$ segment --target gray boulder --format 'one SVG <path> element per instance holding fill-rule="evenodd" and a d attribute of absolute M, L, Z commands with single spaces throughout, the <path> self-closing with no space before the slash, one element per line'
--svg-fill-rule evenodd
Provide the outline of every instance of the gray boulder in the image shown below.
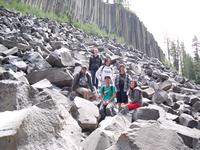
<path fill-rule="evenodd" d="M 97 106 L 96 106 L 91 102 L 85 99 L 79 97 L 75 97 L 74 102 L 74 106 L 72 107 L 70 111 L 72 115 L 78 122 L 82 129 L 88 130 L 92 130 L 97 128 L 99 118 L 100 118 L 99 110 Z"/>
<path fill-rule="evenodd" d="M 157 104 L 161 104 L 161 103 L 169 101 L 168 100 L 168 93 L 166 91 L 162 90 L 159 90 L 155 92 L 152 98 L 152 101 Z"/>
<path fill-rule="evenodd" d="M 183 113 L 179 116 L 179 124 L 180 124 L 184 126 L 191 127 L 189 128 L 194 128 L 198 126 L 198 122 L 191 116 L 187 114 Z"/>
<path fill-rule="evenodd" d="M 178 135 L 175 131 L 168 129 L 162 127 L 158 122 L 154 121 L 139 121 L 132 123 L 128 132 L 126 133 L 121 134 L 121 135 L 118 140 L 114 145 L 107 149 L 105 150 L 122 150 L 120 149 L 127 150 L 172 150 L 170 149 L 178 150 L 182 149 L 183 150 L 191 150 L 191 149 L 184 145 L 183 141 Z"/>
<path fill-rule="evenodd" d="M 54 84 L 59 87 L 67 86 L 71 86 L 72 84 L 73 77 L 72 76 L 69 72 L 70 71 L 65 71 L 65 73 L 62 69 L 56 68 L 49 68 L 51 69 L 42 70 L 33 72 L 26 75 L 27 78 L 30 84 L 34 84 L 39 81 L 46 78 L 47 79 L 53 84 Z"/>
<path fill-rule="evenodd" d="M 155 91 L 152 87 L 148 87 L 148 88 L 142 90 L 142 93 L 143 97 L 150 99 L 151 99 L 155 92 Z"/>
<path fill-rule="evenodd" d="M 112 117 L 108 117 L 100 123 L 100 127 L 98 128 L 89 135 L 82 143 L 83 149 L 88 150 L 103 150 L 113 145 L 117 140 L 121 133 L 127 130 L 130 125 L 129 121 L 125 118 L 122 116 L 116 116 Z"/>
<path fill-rule="evenodd" d="M 31 86 L 38 89 L 51 88 L 52 86 L 52 84 L 48 81 L 50 80 L 44 79 L 40 81 L 35 83 L 36 84 L 34 84 Z"/>
<path fill-rule="evenodd" d="M 31 86 L 24 83 L 24 82 L 8 80 L 3 80 L 1 81 L 0 82 L 0 102 L 1 100 L 0 108 L 0 112 L 5 111 L 19 110 L 20 109 L 25 108 L 32 105 L 36 103 L 37 95 L 37 91 L 34 90 Z"/>
<path fill-rule="evenodd" d="M 159 85 L 159 89 L 166 91 L 169 91 L 167 90 L 171 89 L 172 85 L 171 81 L 167 80 L 165 81 L 160 83 Z"/>
<path fill-rule="evenodd" d="M 164 113 L 165 114 L 163 109 L 158 106 L 152 105 L 147 106 L 149 107 L 141 107 L 137 109 L 133 112 L 133 119 L 134 121 L 139 119 L 144 120 L 157 120 L 161 117 L 164 117 Z"/>
<path fill-rule="evenodd" d="M 71 55 L 69 50 L 65 48 L 60 48 L 62 49 L 58 49 L 54 51 L 50 54 L 49 55 L 46 59 L 49 64 L 50 64 L 54 67 L 59 67 L 70 66 L 74 66 L 74 64 L 73 57 Z"/>

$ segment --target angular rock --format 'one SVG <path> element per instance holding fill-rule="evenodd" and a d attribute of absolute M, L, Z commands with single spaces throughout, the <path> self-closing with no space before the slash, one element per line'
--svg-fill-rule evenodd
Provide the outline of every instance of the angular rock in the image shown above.
<path fill-rule="evenodd" d="M 5 51 L 3 51 L 3 55 L 6 56 L 14 54 L 18 52 L 18 48 L 16 47 L 14 47 Z"/>
<path fill-rule="evenodd" d="M 49 55 L 46 59 L 48 63 L 52 65 L 54 67 L 59 67 L 70 66 L 74 66 L 74 64 L 73 57 L 71 55 L 69 50 L 65 48 L 61 48 L 61 49 L 56 50 Z"/>
<path fill-rule="evenodd" d="M 47 79 L 53 84 L 54 84 L 59 87 L 70 86 L 72 85 L 72 82 L 73 78 L 71 74 L 67 71 L 62 71 L 62 69 L 56 68 L 51 68 L 49 69 L 38 71 L 33 72 L 26 75 L 27 78 L 30 84 L 34 84 L 39 81 L 46 78 Z"/>
<path fill-rule="evenodd" d="M 162 90 L 159 90 L 155 92 L 152 98 L 152 101 L 157 104 L 161 104 L 161 103 L 169 101 L 168 100 L 168 96 L 167 92 Z"/>
<path fill-rule="evenodd" d="M 155 92 L 155 90 L 151 87 L 148 88 L 143 90 L 142 89 L 142 93 L 143 97 L 150 99 L 151 99 Z"/>
<path fill-rule="evenodd" d="M 179 125 L 172 121 L 168 120 L 164 120 L 166 119 L 162 120 L 159 120 L 162 126 L 163 127 L 167 129 L 170 129 L 176 131 L 178 134 L 182 139 L 185 144 L 186 145 L 192 149 L 197 150 L 199 150 L 195 148 L 199 145 L 198 144 L 200 136 L 200 131 L 197 129 L 193 128 L 193 129 L 180 125 Z"/>
<path fill-rule="evenodd" d="M 159 85 L 159 89 L 166 91 L 169 91 L 167 90 L 171 89 L 172 85 L 171 81 L 167 80 L 165 81 L 160 83 Z"/>
<path fill-rule="evenodd" d="M 200 101 L 196 101 L 198 102 L 195 102 L 192 106 L 193 111 L 196 112 L 200 112 Z"/>
<path fill-rule="evenodd" d="M 52 85 L 49 81 L 50 80 L 44 79 L 32 85 L 32 87 L 39 89 L 49 88 L 53 86 Z"/>
<path fill-rule="evenodd" d="M 100 123 L 100 127 L 98 128 L 89 135 L 82 143 L 83 149 L 91 150 L 100 149 L 98 150 L 103 150 L 111 146 L 115 143 L 122 132 L 126 131 L 130 124 L 123 116 L 116 116 L 112 117 L 108 117 Z"/>
<path fill-rule="evenodd" d="M 180 82 L 178 83 L 184 84 L 185 82 L 185 78 L 178 75 L 175 77 L 175 81 Z"/>
<path fill-rule="evenodd" d="M 198 122 L 196 120 L 195 121 L 193 117 L 187 114 L 183 113 L 179 116 L 179 124 L 184 125 L 182 126 L 186 126 L 190 128 L 194 128 L 198 126 Z"/>
<path fill-rule="evenodd" d="M 27 72 L 32 72 L 32 71 L 44 69 L 51 68 L 51 65 L 37 52 L 30 52 L 32 53 L 28 53 L 24 55 L 23 59 L 27 60 L 29 63 L 30 61 L 29 68 L 31 67 L 32 68 L 28 70 L 32 70 Z"/>
<path fill-rule="evenodd" d="M 3 80 L 1 81 L 0 82 L 0 102 L 1 100 L 0 108 L 0 112 L 7 111 L 17 110 L 28 107 L 35 103 L 37 98 L 36 91 L 28 85 L 23 82 L 8 80 Z"/>
<path fill-rule="evenodd" d="M 75 97 L 74 102 L 75 105 L 73 106 L 71 110 L 72 116 L 76 119 L 83 130 L 92 130 L 96 128 L 97 128 L 99 118 L 100 118 L 99 110 L 97 106 L 96 106 L 91 102 L 85 99 L 79 97 Z"/>
<path fill-rule="evenodd" d="M 191 149 L 184 145 L 183 141 L 178 135 L 175 131 L 168 129 L 162 128 L 162 127 L 158 122 L 154 121 L 148 121 L 150 122 L 144 121 L 133 122 L 131 126 L 130 125 L 130 130 L 126 133 L 121 134 L 121 135 L 118 140 L 114 145 L 107 149 L 105 150 L 122 150 L 120 149 L 127 150 L 151 150 L 149 149 L 156 150 L 172 150 L 170 149 L 178 150 L 182 149 L 187 150 L 191 150 Z"/>
<path fill-rule="evenodd" d="M 141 107 L 137 109 L 135 109 L 137 110 L 133 112 L 133 120 L 139 120 L 137 119 L 146 120 L 156 120 L 160 118 L 160 117 L 164 117 L 164 110 L 157 106 L 151 105 L 147 106 L 149 107 Z"/>

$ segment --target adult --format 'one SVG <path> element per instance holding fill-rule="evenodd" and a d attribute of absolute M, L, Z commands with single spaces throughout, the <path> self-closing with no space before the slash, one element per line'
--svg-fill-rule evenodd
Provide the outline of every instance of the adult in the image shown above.
<path fill-rule="evenodd" d="M 129 86 L 131 82 L 130 76 L 127 73 L 126 66 L 124 64 L 120 64 L 119 69 L 119 74 L 116 75 L 115 81 L 115 85 L 117 89 L 117 93 L 116 95 L 118 107 L 119 111 L 121 109 L 121 105 L 124 104 L 128 103 L 128 97 L 127 93 L 129 89 Z"/>
<path fill-rule="evenodd" d="M 104 64 L 97 70 L 96 74 L 96 78 L 97 78 L 99 82 L 99 86 L 101 87 L 105 85 L 105 80 L 104 80 L 106 76 L 109 76 L 111 79 L 111 84 L 113 84 L 113 69 L 111 65 L 111 60 L 110 58 L 106 58 L 104 61 Z"/>
<path fill-rule="evenodd" d="M 95 91 L 94 87 L 93 86 L 90 74 L 87 72 L 87 68 L 84 64 L 81 68 L 80 72 L 77 73 L 74 78 L 72 86 L 72 90 L 78 93 L 84 98 L 90 100 L 90 98 L 94 97 Z"/>
<path fill-rule="evenodd" d="M 137 86 L 137 82 L 134 80 L 132 80 L 130 86 L 128 93 L 129 98 L 130 102 L 124 105 L 124 108 L 128 110 L 131 110 L 136 109 L 143 106 L 142 101 L 142 94 L 141 89 Z"/>
<path fill-rule="evenodd" d="M 93 54 L 91 58 L 90 56 L 89 63 L 89 70 L 91 74 L 92 78 L 92 82 L 95 87 L 98 88 L 98 81 L 95 75 L 97 71 L 102 64 L 102 61 L 99 55 L 99 52 L 97 48 L 94 48 L 93 50 Z"/>
<path fill-rule="evenodd" d="M 101 120 L 105 118 L 105 116 L 111 115 L 112 116 L 116 114 L 114 110 L 113 105 L 112 105 L 116 96 L 116 87 L 111 84 L 111 77 L 109 76 L 105 76 L 105 85 L 101 87 L 99 91 L 100 95 L 100 97 L 102 101 L 100 108 Z"/>

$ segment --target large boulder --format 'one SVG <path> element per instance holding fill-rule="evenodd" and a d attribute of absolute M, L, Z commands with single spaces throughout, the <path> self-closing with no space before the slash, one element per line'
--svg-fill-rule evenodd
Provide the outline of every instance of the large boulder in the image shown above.
<path fill-rule="evenodd" d="M 124 150 L 172 150 L 170 149 L 177 150 L 183 149 L 186 150 L 191 150 L 191 149 L 184 145 L 183 141 L 178 135 L 175 131 L 169 129 L 163 128 L 162 127 L 158 122 L 154 121 L 138 121 L 131 124 L 130 128 L 127 133 L 123 133 L 119 138 L 115 144 L 106 150 L 119 150 L 123 149 Z"/>
<path fill-rule="evenodd" d="M 51 65 L 44 59 L 40 53 L 36 52 L 30 52 L 26 53 L 23 57 L 23 59 L 27 61 L 28 63 L 29 61 L 28 69 L 28 73 L 32 72 L 32 71 L 44 69 L 51 68 Z"/>
<path fill-rule="evenodd" d="M 67 86 L 71 86 L 72 84 L 73 77 L 72 76 L 69 72 L 70 71 L 63 71 L 62 69 L 56 68 L 51 68 L 49 69 L 36 71 L 28 74 L 26 76 L 30 84 L 34 84 L 39 81 L 46 78 L 47 79 L 53 84 L 54 84 L 59 87 Z"/>
<path fill-rule="evenodd" d="M 108 117 L 100 123 L 100 127 L 98 128 L 89 135 L 82 143 L 83 149 L 86 150 L 103 150 L 113 145 L 117 140 L 121 133 L 127 130 L 130 125 L 129 121 L 125 118 L 122 116 L 116 116 L 112 117 Z"/>
<path fill-rule="evenodd" d="M 168 93 L 166 91 L 162 90 L 159 90 L 155 92 L 152 98 L 152 101 L 157 104 L 162 104 L 163 102 L 167 102 L 168 100 Z"/>
<path fill-rule="evenodd" d="M 165 114 L 163 109 L 161 107 L 153 105 L 149 105 L 148 107 L 141 107 L 137 109 L 133 112 L 133 120 L 139 120 L 137 119 L 146 120 L 157 120 L 161 117 L 164 117 L 164 113 Z"/>
<path fill-rule="evenodd" d="M 197 147 L 200 140 L 199 141 L 200 137 L 200 131 L 197 129 L 193 128 L 193 129 L 177 124 L 173 121 L 164 119 L 160 119 L 159 121 L 164 128 L 173 130 L 177 132 L 179 136 L 183 139 L 184 144 L 191 148 L 195 150 L 198 150 Z"/>
<path fill-rule="evenodd" d="M 151 99 L 155 92 L 155 91 L 152 87 L 148 87 L 148 88 L 142 90 L 142 93 L 143 97 L 150 99 Z"/>
<path fill-rule="evenodd" d="M 179 116 L 179 124 L 183 125 L 184 126 L 191 127 L 189 128 L 194 128 L 198 126 L 198 122 L 190 115 L 183 113 Z"/>
<path fill-rule="evenodd" d="M 36 103 L 38 98 L 37 95 L 37 91 L 35 90 L 29 85 L 23 82 L 10 80 L 4 80 L 0 81 L 0 102 L 1 100 L 0 107 L 0 112 L 4 111 L 8 111 L 17 110 L 31 106 Z"/>
<path fill-rule="evenodd" d="M 171 89 L 172 85 L 171 81 L 167 80 L 165 81 L 160 83 L 159 85 L 159 89 L 167 91 L 170 89 Z"/>
<path fill-rule="evenodd" d="M 100 118 L 99 110 L 98 107 L 91 102 L 87 100 L 80 97 L 75 97 L 74 101 L 74 105 L 70 111 L 73 117 L 77 120 L 79 124 L 82 128 L 83 129 L 88 130 L 92 130 L 96 128 L 97 128 L 99 118 Z"/>
<path fill-rule="evenodd" d="M 48 63 L 49 61 L 49 65 L 50 64 L 54 67 L 59 67 L 70 66 L 74 66 L 74 63 L 73 58 L 70 53 L 70 50 L 69 50 L 65 48 L 61 48 L 59 49 L 58 49 L 49 54 L 49 55 L 46 59 Z"/>

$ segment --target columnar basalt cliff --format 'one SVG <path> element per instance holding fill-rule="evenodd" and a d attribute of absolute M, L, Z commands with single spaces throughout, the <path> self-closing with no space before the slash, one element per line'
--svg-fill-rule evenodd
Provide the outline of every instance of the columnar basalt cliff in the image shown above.
<path fill-rule="evenodd" d="M 153 36 L 135 14 L 122 7 L 117 4 L 111 4 L 105 3 L 100 0 L 47 0 L 20 0 L 24 3 L 33 5 L 37 6 L 46 11 L 53 11 L 57 13 L 70 14 L 74 20 L 78 20 L 82 22 L 93 23 L 97 24 L 100 28 L 108 32 L 115 33 L 120 36 L 124 37 L 125 40 L 132 45 L 137 49 L 143 52 L 149 56 L 158 58 L 159 60 L 163 60 L 164 54 L 156 41 Z"/>

